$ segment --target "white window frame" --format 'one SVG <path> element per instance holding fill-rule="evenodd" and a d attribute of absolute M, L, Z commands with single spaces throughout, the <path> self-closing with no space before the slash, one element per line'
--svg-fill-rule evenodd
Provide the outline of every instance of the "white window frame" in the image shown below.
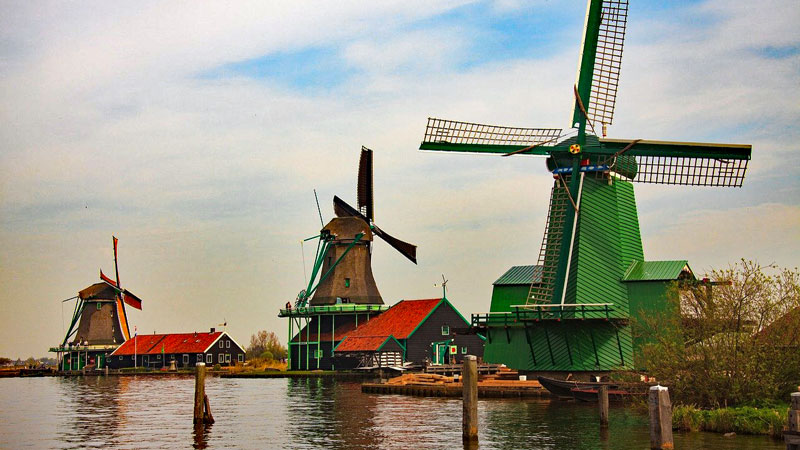
<path fill-rule="evenodd" d="M 196 354 L 196 362 L 202 362 L 203 360 L 203 355 L 201 354 Z"/>
<path fill-rule="evenodd" d="M 206 356 L 206 363 L 208 364 L 212 364 L 213 362 L 213 354 L 209 353 Z"/>
<path fill-rule="evenodd" d="M 185 365 L 188 365 L 189 361 L 189 356 L 188 354 L 184 354 L 182 359 L 183 361 L 181 362 Z"/>
<path fill-rule="evenodd" d="M 230 341 L 228 341 L 230 340 L 226 341 L 226 348 L 230 348 Z"/>
<path fill-rule="evenodd" d="M 224 354 L 220 353 L 218 355 L 218 363 L 224 363 Z"/>
<path fill-rule="evenodd" d="M 231 356 L 230 354 L 226 354 L 225 357 L 225 361 L 226 363 L 230 363 L 231 361 Z"/>
<path fill-rule="evenodd" d="M 450 329 L 449 325 L 442 325 L 441 330 L 441 334 L 444 336 L 446 336 L 450 334 Z"/>
<path fill-rule="evenodd" d="M 238 355 L 238 362 L 243 362 L 244 360 L 244 354 L 240 353 Z"/>
<path fill-rule="evenodd" d="M 224 348 L 224 343 L 221 339 L 219 342 L 219 348 Z"/>

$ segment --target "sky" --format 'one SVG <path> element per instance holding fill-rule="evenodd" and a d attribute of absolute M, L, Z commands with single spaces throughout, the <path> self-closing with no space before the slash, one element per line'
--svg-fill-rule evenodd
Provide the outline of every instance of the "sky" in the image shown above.
<path fill-rule="evenodd" d="M 427 117 L 524 127 L 568 127 L 586 2 L 523 1 L 243 2 L 0 2 L 0 7 L 0 357 L 41 357 L 62 340 L 74 304 L 63 301 L 114 269 L 111 235 L 118 236 L 120 283 L 143 299 L 143 311 L 128 309 L 129 323 L 143 333 L 200 331 L 227 322 L 227 331 L 243 346 L 258 329 L 274 331 L 286 342 L 287 323 L 276 315 L 305 286 L 315 246 L 300 243 L 321 229 L 313 193 L 316 188 L 325 221 L 333 217 L 332 196 L 354 203 L 360 146 L 374 149 L 375 222 L 388 233 L 419 246 L 417 266 L 379 240 L 373 248 L 373 272 L 385 303 L 440 296 L 442 273 L 448 280 L 448 297 L 464 315 L 488 311 L 492 282 L 513 265 L 536 264 L 552 181 L 541 158 L 419 152 Z M 789 268 L 800 265 L 800 32 L 797 0 L 631 1 L 616 110 L 608 137 L 752 144 L 753 154 L 743 188 L 635 185 L 645 256 L 647 260 L 686 259 L 698 275 L 745 258 Z"/>

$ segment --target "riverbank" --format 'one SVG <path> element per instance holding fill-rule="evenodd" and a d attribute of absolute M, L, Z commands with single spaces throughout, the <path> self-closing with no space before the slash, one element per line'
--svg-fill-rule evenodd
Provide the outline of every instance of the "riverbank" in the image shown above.
<path fill-rule="evenodd" d="M 788 425 L 788 405 L 784 407 L 766 408 L 742 407 L 703 410 L 692 406 L 678 405 L 673 408 L 673 429 L 684 431 L 706 431 L 720 433 L 728 433 L 762 435 L 767 435 L 777 439 L 782 437 L 784 427 Z"/>

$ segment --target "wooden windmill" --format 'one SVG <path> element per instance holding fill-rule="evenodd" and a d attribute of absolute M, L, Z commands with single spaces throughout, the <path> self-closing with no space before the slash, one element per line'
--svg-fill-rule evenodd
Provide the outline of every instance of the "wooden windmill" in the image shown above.
<path fill-rule="evenodd" d="M 333 348 L 348 332 L 386 310 L 373 275 L 371 264 L 373 236 L 379 237 L 416 265 L 416 246 L 395 238 L 377 226 L 374 220 L 373 179 L 373 151 L 362 146 L 360 158 L 357 188 L 357 209 L 351 206 L 336 195 L 333 199 L 334 211 L 337 216 L 324 225 L 319 235 L 309 239 L 318 239 L 315 261 L 307 287 L 298 294 L 293 309 L 289 303 L 278 315 L 289 318 L 289 367 L 293 370 L 320 369 L 334 369 Z"/>
<path fill-rule="evenodd" d="M 118 238 L 112 236 L 115 268 L 115 279 L 111 279 L 100 270 L 100 281 L 80 291 L 77 296 L 67 300 L 75 299 L 76 301 L 69 327 L 61 345 L 51 351 L 67 355 L 62 365 L 65 370 L 75 370 L 82 369 L 84 365 L 94 363 L 99 369 L 103 366 L 105 356 L 131 337 L 125 307 L 127 305 L 140 310 L 142 301 L 135 294 L 121 287 L 117 259 Z"/>
<path fill-rule="evenodd" d="M 589 0 L 577 81 L 573 88 L 574 105 L 570 131 L 554 128 L 521 128 L 487 125 L 430 118 L 420 150 L 426 150 L 544 156 L 554 179 L 547 221 L 536 270 L 527 297 L 506 310 L 515 317 L 500 315 L 474 317 L 474 323 L 491 331 L 503 326 L 506 346 L 494 359 L 517 358 L 517 367 L 547 370 L 569 370 L 587 367 L 600 368 L 630 367 L 629 288 L 623 281 L 632 264 L 644 261 L 632 182 L 680 185 L 739 187 L 742 183 L 751 153 L 751 145 L 741 145 L 606 138 L 606 127 L 612 124 L 627 19 L 628 1 Z M 564 330 L 541 325 L 549 318 L 561 319 L 578 318 L 603 320 L 607 324 Z M 516 339 L 509 330 L 509 321 L 520 330 Z M 529 354 L 524 364 L 517 357 L 522 350 Z M 492 360 L 491 337 L 485 358 Z M 568 356 L 563 363 L 556 361 L 559 352 Z"/>
<path fill-rule="evenodd" d="M 320 236 L 320 244 L 308 288 L 301 293 L 301 297 L 307 298 L 312 296 L 309 305 L 320 305 L 341 303 L 372 304 L 383 304 L 375 282 L 371 267 L 371 247 L 373 235 L 379 237 L 411 261 L 416 264 L 416 246 L 396 238 L 381 229 L 374 221 L 373 178 L 373 151 L 362 146 L 359 166 L 357 192 L 357 202 L 358 208 L 354 208 L 336 195 L 333 199 L 334 211 L 337 216 L 322 228 Z M 319 280 L 316 286 L 312 285 L 319 274 Z"/>

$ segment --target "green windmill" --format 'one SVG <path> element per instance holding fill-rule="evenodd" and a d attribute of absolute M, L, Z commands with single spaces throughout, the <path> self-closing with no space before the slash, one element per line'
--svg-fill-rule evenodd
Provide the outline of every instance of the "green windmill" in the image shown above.
<path fill-rule="evenodd" d="M 632 182 L 700 186 L 741 187 L 751 153 L 751 145 L 674 142 L 605 138 L 607 126 L 612 124 L 627 19 L 628 1 L 589 1 L 577 83 L 573 86 L 574 106 L 570 131 L 552 128 L 520 128 L 488 125 L 429 118 L 421 150 L 545 156 L 554 180 L 546 225 L 537 265 L 514 267 L 495 283 L 490 314 L 473 315 L 473 328 L 487 335 L 486 361 L 500 362 L 521 370 L 548 370 L 591 371 L 633 368 L 637 339 L 631 332 L 630 316 L 640 313 L 667 312 L 667 281 L 694 276 L 685 261 L 644 261 Z"/>

